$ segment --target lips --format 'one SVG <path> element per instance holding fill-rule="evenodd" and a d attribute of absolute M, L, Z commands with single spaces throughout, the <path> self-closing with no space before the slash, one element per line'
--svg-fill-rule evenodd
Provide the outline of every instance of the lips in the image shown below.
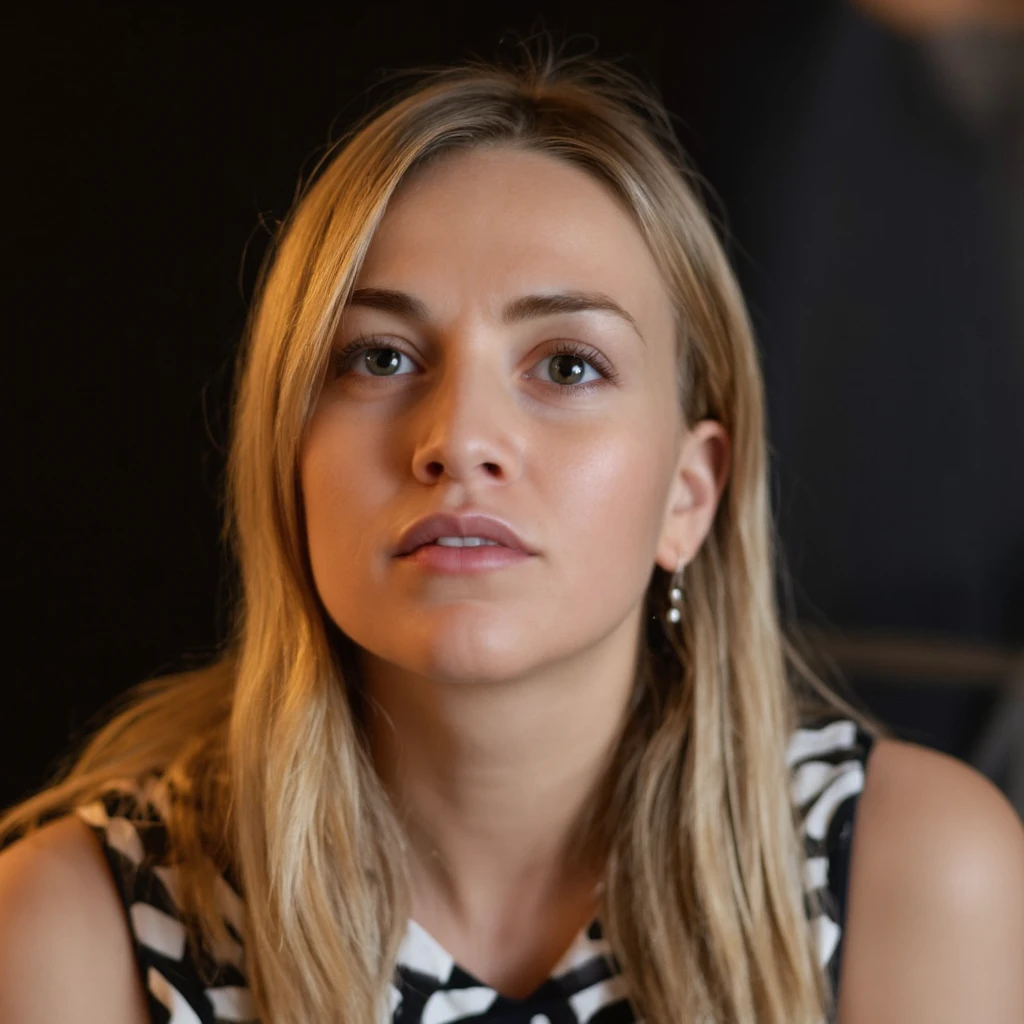
<path fill-rule="evenodd" d="M 509 524 L 489 515 L 477 513 L 460 515 L 441 513 L 431 515 L 417 521 L 404 531 L 397 544 L 394 553 L 396 557 L 408 554 L 417 548 L 435 541 L 440 537 L 479 537 L 493 541 L 502 546 L 530 554 L 536 554 Z"/>

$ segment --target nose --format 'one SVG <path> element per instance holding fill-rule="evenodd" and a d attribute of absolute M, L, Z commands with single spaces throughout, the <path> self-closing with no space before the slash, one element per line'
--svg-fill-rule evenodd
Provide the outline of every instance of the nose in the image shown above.
<path fill-rule="evenodd" d="M 496 357 L 453 344 L 447 350 L 453 353 L 439 370 L 436 386 L 423 396 L 422 405 L 415 418 L 414 435 L 417 439 L 413 457 L 413 474 L 419 481 L 432 484 L 446 477 L 469 485 L 478 477 L 509 482 L 519 475 L 522 457 L 521 442 L 517 429 L 513 397 L 502 383 Z"/>

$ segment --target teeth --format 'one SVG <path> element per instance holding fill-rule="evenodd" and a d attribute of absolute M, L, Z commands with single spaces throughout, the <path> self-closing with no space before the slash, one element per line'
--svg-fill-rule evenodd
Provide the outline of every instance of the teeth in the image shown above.
<path fill-rule="evenodd" d="M 484 545 L 497 545 L 496 541 L 475 537 L 441 537 L 436 539 L 433 543 L 441 546 L 460 547 L 472 547 Z"/>

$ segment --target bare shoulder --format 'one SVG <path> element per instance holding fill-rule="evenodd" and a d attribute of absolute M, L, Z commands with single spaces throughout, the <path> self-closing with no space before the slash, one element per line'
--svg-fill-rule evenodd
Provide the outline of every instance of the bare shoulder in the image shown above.
<path fill-rule="evenodd" d="M 135 966 L 131 938 L 121 902 L 101 848 L 88 826 L 72 814 L 48 824 L 0 853 L 0 1019 L 6 1024 L 42 1024 L 58 1020 L 73 1020 L 87 1024 L 145 1024 L 149 1019 L 145 996 Z"/>
<path fill-rule="evenodd" d="M 864 790 L 859 799 L 853 845 L 839 1006 L 839 1024 L 915 1024 L 971 1021 L 980 1024 L 1016 1024 L 1024 1019 L 1024 829 L 1010 802 L 989 780 L 963 762 L 916 744 L 880 738 L 869 758 Z"/>

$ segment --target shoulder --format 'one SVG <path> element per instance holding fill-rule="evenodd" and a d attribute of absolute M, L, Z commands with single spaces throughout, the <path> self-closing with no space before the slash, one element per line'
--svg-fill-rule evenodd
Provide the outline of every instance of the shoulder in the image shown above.
<path fill-rule="evenodd" d="M 1024 830 L 1011 804 L 993 784 L 974 769 L 956 759 L 918 745 L 891 739 L 878 739 L 872 749 L 854 831 L 842 986 L 839 995 L 840 1024 L 974 1021 L 983 1024 L 1024 1019 Z"/>
<path fill-rule="evenodd" d="M 100 843 L 86 823 L 73 814 L 50 823 L 4 850 L 0 857 L 0 1019 L 11 1024 L 33 1024 L 61 1020 L 118 1024 L 140 1024 L 149 1020 L 144 993 L 136 971 L 131 936 L 120 899 Z"/>
<path fill-rule="evenodd" d="M 968 765 L 952 757 L 915 744 L 891 739 L 878 739 L 871 755 L 859 808 L 854 842 L 853 879 L 883 887 L 897 887 L 911 898 L 923 899 L 929 907 L 976 908 L 993 898 L 999 905 L 1012 898 L 1024 899 L 1024 827 L 1012 805 L 992 782 Z"/>

